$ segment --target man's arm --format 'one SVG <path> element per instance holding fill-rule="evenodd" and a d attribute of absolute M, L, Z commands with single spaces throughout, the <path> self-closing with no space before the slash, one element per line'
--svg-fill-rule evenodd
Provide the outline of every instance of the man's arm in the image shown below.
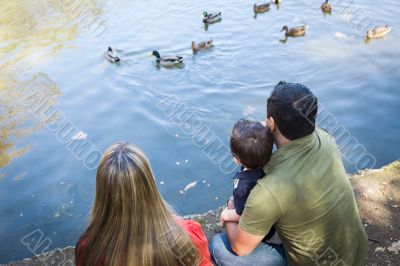
<path fill-rule="evenodd" d="M 230 222 L 226 222 L 226 230 L 232 249 L 238 256 L 242 256 L 250 254 L 262 240 L 269 231 L 272 226 L 278 221 L 282 214 L 282 212 L 279 204 L 275 197 L 269 189 L 258 183 L 252 190 L 246 202 L 245 208 L 240 219 L 239 223 Z"/>
<path fill-rule="evenodd" d="M 241 216 L 236 213 L 235 206 L 232 200 L 229 200 L 227 206 L 221 214 L 221 222 L 223 227 L 226 225 L 225 229 L 227 234 L 233 250 L 238 256 L 242 256 L 250 254 L 263 238 L 264 236 L 251 235 L 240 229 L 238 222 Z"/>
<path fill-rule="evenodd" d="M 225 222 L 226 227 L 225 228 L 233 251 L 239 256 L 244 256 L 250 254 L 254 250 L 264 237 L 263 234 L 262 236 L 250 234 L 241 229 L 238 223 L 234 222 Z"/>

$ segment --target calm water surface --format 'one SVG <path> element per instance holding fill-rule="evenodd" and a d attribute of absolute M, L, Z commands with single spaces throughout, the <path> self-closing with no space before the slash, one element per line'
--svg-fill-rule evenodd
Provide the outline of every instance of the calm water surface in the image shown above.
<path fill-rule="evenodd" d="M 88 136 L 80 142 L 91 143 L 100 151 L 117 141 L 127 141 L 138 144 L 150 158 L 161 194 L 182 214 L 199 213 L 220 206 L 230 194 L 231 180 L 207 154 L 207 150 L 201 149 L 163 107 L 164 99 L 173 99 L 184 106 L 186 115 L 196 116 L 203 126 L 208 127 L 224 144 L 228 144 L 231 127 L 241 117 L 264 120 L 266 99 L 275 84 L 280 80 L 305 83 L 318 97 L 323 109 L 321 120 L 329 114 L 376 158 L 376 168 L 399 158 L 400 112 L 400 95 L 398 85 L 400 81 L 400 37 L 399 24 L 400 6 L 396 0 L 385 0 L 378 3 L 372 0 L 358 1 L 352 4 L 353 14 L 343 15 L 339 7 L 330 15 L 323 15 L 319 7 L 322 1 L 283 1 L 279 8 L 272 6 L 270 12 L 253 17 L 252 3 L 244 1 L 185 1 L 181 0 L 159 1 L 84 1 L 87 8 L 98 11 L 98 17 L 107 22 L 107 29 L 99 36 L 87 29 L 88 19 L 62 5 L 63 1 L 4 0 L 0 6 L 0 195 L 0 263 L 34 255 L 20 239 L 37 229 L 43 233 L 42 244 L 37 250 L 73 245 L 86 226 L 93 197 L 95 172 L 87 169 L 81 160 L 68 150 L 63 140 L 71 140 L 70 134 L 61 138 L 48 126 L 55 125 L 31 113 L 22 100 L 34 93 L 45 95 L 52 110 L 59 110 L 64 118 Z M 365 25 L 356 23 L 365 18 L 365 24 L 373 19 L 379 24 L 389 24 L 395 28 L 386 38 L 365 43 L 363 37 Z M 158 68 L 148 54 L 155 49 L 162 54 L 177 54 L 185 57 L 185 64 L 179 69 Z M 309 24 L 309 30 L 305 37 L 282 41 L 281 26 Z M 223 12 L 223 21 L 205 28 L 201 20 L 203 10 L 218 10 Z M 215 49 L 193 55 L 189 47 L 192 40 L 200 40 L 214 39 Z M 109 44 L 118 50 L 123 60 L 120 65 L 109 64 L 102 55 Z M 354 172 L 356 168 L 353 161 L 345 161 L 347 172 Z M 183 193 L 185 186 L 197 181 L 196 185 Z"/>

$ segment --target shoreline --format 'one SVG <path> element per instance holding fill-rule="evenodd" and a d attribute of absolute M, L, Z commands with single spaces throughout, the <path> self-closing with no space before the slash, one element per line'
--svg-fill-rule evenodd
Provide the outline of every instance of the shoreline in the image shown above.
<path fill-rule="evenodd" d="M 368 254 L 367 265 L 400 265 L 400 255 L 397 255 L 390 247 L 397 242 L 400 246 L 400 159 L 378 169 L 369 169 L 348 175 L 354 191 L 362 220 L 367 232 L 369 240 L 369 250 Z M 72 245 L 67 247 L 55 249 L 51 251 L 18 261 L 11 262 L 4 264 L 0 264 L 0 266 L 48 265 L 75 265 L 74 261 L 75 249 Z M 219 215 L 223 208 L 221 207 L 215 210 L 211 210 L 203 214 L 196 214 L 184 216 L 185 219 L 193 219 L 200 223 L 209 241 L 214 234 L 223 231 L 219 224 Z"/>

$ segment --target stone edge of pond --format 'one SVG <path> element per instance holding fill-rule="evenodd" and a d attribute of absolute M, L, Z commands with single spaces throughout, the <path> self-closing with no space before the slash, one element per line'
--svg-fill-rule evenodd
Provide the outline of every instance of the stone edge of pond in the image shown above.
<path fill-rule="evenodd" d="M 59 248 L 39 255 L 24 259 L 20 261 L 12 262 L 5 264 L 0 264 L 0 266 L 14 266 L 37 265 L 59 265 L 64 266 L 74 265 L 75 257 L 74 259 L 75 248 L 71 246 L 63 248 Z M 216 210 L 211 210 L 206 213 L 202 214 L 196 214 L 184 216 L 185 219 L 191 219 L 195 220 L 201 224 L 204 231 L 208 240 L 217 233 L 222 231 L 222 230 L 219 224 L 219 215 L 222 210 L 222 206 Z M 387 171 L 391 169 L 396 168 L 400 169 L 400 159 L 379 169 L 369 169 L 360 171 L 354 174 L 349 175 L 350 181 L 354 178 L 358 179 L 371 173 L 380 174 L 383 178 Z M 396 177 L 400 179 L 400 176 Z"/>

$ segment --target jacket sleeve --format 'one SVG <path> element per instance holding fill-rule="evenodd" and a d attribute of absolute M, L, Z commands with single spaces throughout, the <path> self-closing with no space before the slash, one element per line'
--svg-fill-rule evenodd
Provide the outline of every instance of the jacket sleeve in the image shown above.
<path fill-rule="evenodd" d="M 242 215 L 243 211 L 245 207 L 246 201 L 248 197 L 250 192 L 248 189 L 242 188 L 235 188 L 233 192 L 235 206 L 236 212 L 238 215 Z"/>

